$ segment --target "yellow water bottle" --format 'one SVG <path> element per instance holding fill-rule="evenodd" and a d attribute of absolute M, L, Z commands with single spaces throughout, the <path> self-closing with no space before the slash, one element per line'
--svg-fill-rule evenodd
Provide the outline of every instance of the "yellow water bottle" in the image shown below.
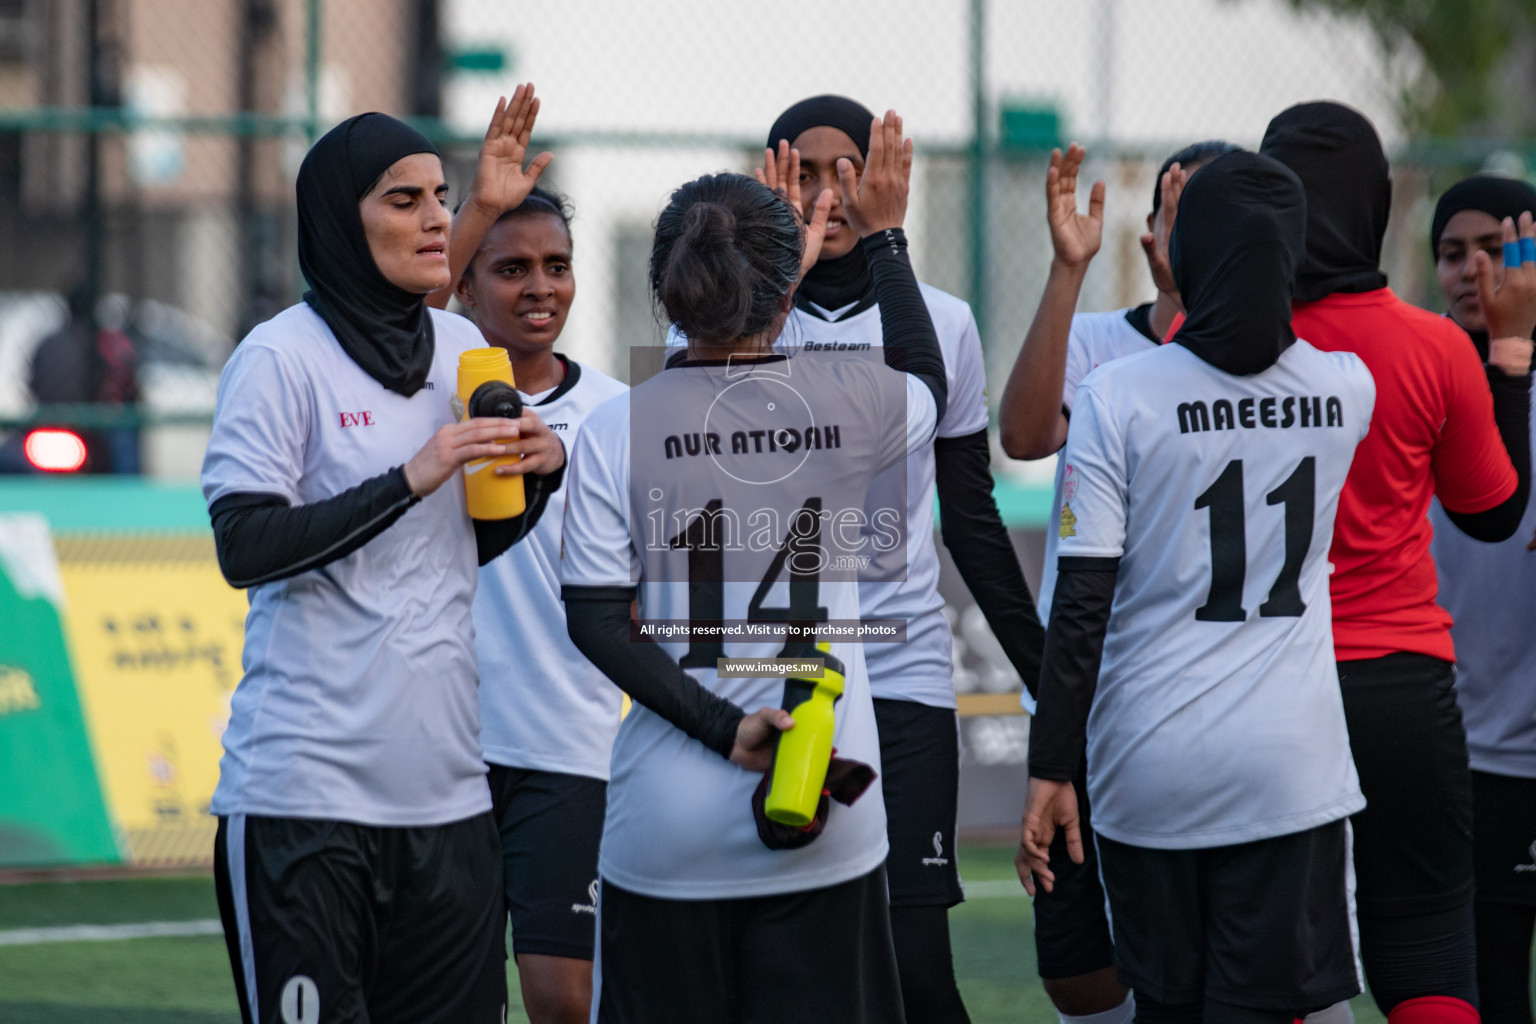
<path fill-rule="evenodd" d="M 490 346 L 461 352 L 458 370 L 458 398 L 468 418 L 483 416 L 501 416 L 515 419 L 521 414 L 522 401 L 515 389 L 509 357 L 505 349 Z M 471 461 L 463 469 L 469 515 L 476 520 L 497 520 L 511 518 L 522 514 L 526 506 L 524 483 L 522 476 L 497 476 L 493 467 L 516 464 L 522 455 L 508 455 Z"/>
<path fill-rule="evenodd" d="M 814 820 L 822 794 L 831 755 L 835 724 L 834 703 L 844 692 L 845 670 L 840 660 L 830 655 L 830 644 L 823 643 L 816 645 L 825 662 L 822 679 L 786 679 L 784 708 L 794 717 L 795 726 L 779 735 L 770 785 L 764 804 L 764 812 L 769 819 L 793 827 L 804 827 Z"/>

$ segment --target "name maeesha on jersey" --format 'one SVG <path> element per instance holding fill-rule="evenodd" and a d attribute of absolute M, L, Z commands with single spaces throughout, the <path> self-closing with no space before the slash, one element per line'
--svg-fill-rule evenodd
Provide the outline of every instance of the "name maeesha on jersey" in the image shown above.
<path fill-rule="evenodd" d="M 1344 427 L 1342 402 L 1339 397 L 1330 395 L 1325 398 L 1318 396 L 1295 396 L 1239 399 L 1235 405 L 1227 399 L 1215 399 L 1208 408 L 1204 401 L 1181 402 L 1176 409 L 1181 433 L 1242 428 Z"/>
<path fill-rule="evenodd" d="M 834 424 L 822 427 L 808 426 L 803 431 L 790 427 L 769 428 L 731 432 L 731 454 L 753 454 L 783 451 L 789 453 L 799 451 L 802 446 L 809 450 L 836 449 L 841 447 L 840 427 Z M 670 435 L 665 438 L 664 447 L 665 459 L 670 459 L 703 454 L 722 455 L 720 434 L 713 432 L 692 432 L 681 435 Z"/>

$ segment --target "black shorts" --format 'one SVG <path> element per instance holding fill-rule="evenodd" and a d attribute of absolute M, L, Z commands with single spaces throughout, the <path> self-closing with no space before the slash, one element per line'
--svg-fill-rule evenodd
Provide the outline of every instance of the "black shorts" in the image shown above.
<path fill-rule="evenodd" d="M 1244 844 L 1203 849 L 1169 850 L 1132 846 L 1097 836 L 1104 880 L 1110 899 L 1118 978 L 1157 1002 L 1176 1004 L 1202 1003 L 1209 997 L 1234 1006 L 1306 1015 L 1361 992 L 1352 942 L 1346 889 L 1347 827 L 1343 820 L 1306 831 Z"/>
<path fill-rule="evenodd" d="M 501 842 L 507 908 L 511 922 L 514 955 L 543 955 L 592 960 L 594 952 L 598 854 L 604 819 L 607 783 L 602 780 L 569 774 L 489 765 L 488 775 Z"/>
<path fill-rule="evenodd" d="M 1085 775 L 1081 774 L 1075 784 L 1084 849 L 1084 863 L 1073 863 L 1067 851 L 1065 833 L 1059 830 L 1049 850 L 1049 864 L 1056 881 L 1050 892 L 1037 885 L 1033 904 L 1033 923 L 1039 977 L 1052 980 L 1078 976 L 1113 966 L 1115 961 L 1104 889 L 1100 880 L 1099 857 L 1091 827 L 1089 802 Z"/>
<path fill-rule="evenodd" d="M 1507 776 L 1474 771 L 1472 775 L 1474 810 L 1474 836 L 1476 875 L 1476 899 L 1481 902 L 1536 906 L 1536 779 Z"/>
<path fill-rule="evenodd" d="M 903 1005 L 889 919 L 884 868 L 828 888 L 755 898 L 690 901 L 661 899 L 630 893 L 604 880 L 600 890 L 600 952 L 593 970 L 598 1024 L 654 1024 L 658 1022 L 737 1022 L 741 1024 L 885 1024 L 903 1019 Z"/>
<path fill-rule="evenodd" d="M 1359 913 L 1378 917 L 1436 913 L 1468 904 L 1474 895 L 1472 791 L 1465 732 L 1455 693 L 1453 663 L 1421 654 L 1399 653 L 1377 658 L 1337 663 L 1352 749 L 1367 807 L 1352 817 Z"/>
<path fill-rule="evenodd" d="M 959 769 L 958 724 L 956 710 L 901 700 L 877 699 L 873 700 L 881 751 L 881 779 L 887 818 L 890 851 L 886 865 L 892 906 L 953 906 L 963 901 L 955 844 Z"/>
<path fill-rule="evenodd" d="M 366 1020 L 374 1024 L 502 1024 L 507 1004 L 502 888 L 495 828 L 490 812 L 456 823 L 432 827 L 386 828 L 331 821 L 237 816 L 220 818 L 215 847 L 216 890 L 244 1024 L 315 1024 L 322 1020 Z"/>

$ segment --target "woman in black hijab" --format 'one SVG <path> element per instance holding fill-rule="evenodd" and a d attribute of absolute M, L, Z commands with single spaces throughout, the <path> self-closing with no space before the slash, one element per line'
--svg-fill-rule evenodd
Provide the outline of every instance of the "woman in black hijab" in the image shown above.
<path fill-rule="evenodd" d="M 1378 266 L 1392 185 L 1380 139 L 1364 115 L 1334 102 L 1298 104 L 1272 119 L 1260 150 L 1296 171 L 1308 195 L 1307 258 L 1298 276 L 1292 324 L 1297 335 L 1320 349 L 1359 354 L 1374 378 L 1378 394 L 1369 433 L 1359 448 L 1335 518 L 1330 585 L 1335 652 L 1352 747 L 1368 807 L 1352 818 L 1361 960 L 1374 999 L 1391 1024 L 1471 1023 L 1477 1020 L 1473 899 L 1472 800 L 1465 729 L 1456 702 L 1455 654 L 1449 618 L 1436 602 L 1436 565 L 1430 554 L 1429 499 L 1436 496 L 1457 529 L 1482 542 L 1501 542 L 1518 530 L 1529 492 L 1530 342 L 1497 346 L 1485 367 L 1457 327 L 1394 296 Z"/>
<path fill-rule="evenodd" d="M 564 470 L 564 449 L 537 417 L 461 419 L 451 407 L 460 355 L 485 343 L 469 321 L 425 307 L 425 295 L 448 282 L 446 187 L 438 153 L 420 133 L 380 113 L 345 120 L 314 145 L 297 181 L 300 262 L 311 289 L 300 303 L 254 328 L 225 367 L 202 478 L 221 566 L 231 585 L 250 589 L 242 679 L 233 696 L 213 811 L 219 818 L 215 869 L 221 914 L 245 1021 L 351 1020 L 500 1024 L 506 1003 L 500 852 L 479 745 L 477 674 L 470 612 L 479 568 L 532 528 Z M 522 462 L 499 472 L 526 474 L 527 511 L 517 518 L 471 526 L 459 470 L 475 459 L 522 453 Z"/>
<path fill-rule="evenodd" d="M 1030 894 L 1064 881 L 1050 850 L 1059 826 L 1072 862 L 1086 859 L 1076 786 L 1086 757 L 1094 842 L 1112 924 L 1117 975 L 1134 990 L 1136 1021 L 1283 1024 L 1358 994 L 1346 889 L 1347 815 L 1362 806 L 1333 665 L 1327 602 L 1327 531 L 1375 396 L 1361 360 L 1320 352 L 1291 333 L 1290 295 L 1305 249 L 1306 203 L 1299 179 L 1272 159 L 1237 150 L 1207 162 L 1180 196 L 1169 248 L 1172 275 L 1189 315 L 1171 343 L 1100 364 L 1080 384 L 1063 459 L 1073 467 L 1073 504 L 1063 506 L 1059 563 L 1030 743 L 1026 813 L 1017 867 Z M 1278 559 L 1280 521 L 1260 511 L 1284 501 L 1285 568 L 1258 609 L 1245 543 L 1269 529 L 1263 548 Z M 1330 431 L 1296 429 L 1292 396 L 1328 394 Z M 1285 888 L 1284 900 L 1248 899 L 1267 885 Z M 1196 573 L 1170 585 L 1169 572 Z"/>
<path fill-rule="evenodd" d="M 1535 558 L 1525 549 L 1536 528 L 1536 509 L 1529 508 L 1515 536 L 1498 544 L 1482 544 L 1465 536 L 1448 522 L 1442 508 L 1430 510 L 1435 529 L 1432 550 L 1439 572 L 1438 602 L 1451 614 L 1457 661 L 1456 690 L 1467 733 L 1472 782 L 1472 836 L 1476 889 L 1474 908 L 1480 1010 L 1485 1024 L 1532 1024 L 1531 954 L 1536 922 L 1536 872 L 1518 867 L 1531 862 L 1530 844 L 1536 837 L 1536 689 L 1529 685 L 1536 669 L 1536 646 L 1529 638 L 1529 625 L 1536 613 Z M 1536 190 L 1524 181 L 1478 174 L 1453 185 L 1438 201 L 1429 238 L 1450 319 L 1464 328 L 1485 361 L 1490 358 L 1490 335 L 1504 345 L 1536 326 L 1536 305 L 1528 306 L 1522 323 L 1487 315 L 1481 293 L 1522 283 L 1536 298 L 1536 264 L 1522 260 L 1519 269 L 1504 266 L 1503 241 L 1536 210 Z"/>
<path fill-rule="evenodd" d="M 939 425 L 935 441 L 884 482 L 905 493 L 889 500 L 905 502 L 912 530 L 907 554 L 912 570 L 904 582 L 862 586 L 862 613 L 867 617 L 907 620 L 913 644 L 870 646 L 866 655 L 880 736 L 891 855 L 888 862 L 892 925 L 908 1024 L 965 1024 L 969 1019 L 954 977 L 947 912 L 963 899 L 955 855 L 934 855 L 934 843 L 953 852 L 959 765 L 948 624 L 944 623 L 930 516 L 936 492 L 942 538 L 964 582 L 1026 687 L 1034 684 L 1043 634 L 1033 600 L 993 498 L 981 344 L 968 303 L 924 284 L 920 295 L 934 322 L 954 403 Z M 833 196 L 821 255 L 797 287 L 794 314 L 780 338 L 815 357 L 818 345 L 883 345 L 889 333 L 865 250 L 843 209 L 838 167 L 845 160 L 851 174 L 863 174 L 873 118 L 868 108 L 844 96 L 822 95 L 802 100 L 785 110 L 770 128 L 760 180 L 798 202 L 808 223 L 822 194 Z"/>
<path fill-rule="evenodd" d="M 1480 173 L 1456 183 L 1439 198 L 1433 218 L 1430 239 L 1437 280 L 1448 306 L 1448 315 L 1470 335 L 1485 363 L 1490 358 L 1490 337 L 1529 335 L 1536 326 L 1536 305 L 1516 310 L 1520 322 L 1491 324 L 1479 298 L 1479 280 L 1486 272 L 1492 285 L 1502 285 L 1505 272 L 1502 247 L 1506 237 L 1504 221 L 1508 220 L 1511 235 L 1524 215 L 1536 215 L 1536 189 L 1523 181 Z M 1494 309 L 1496 321 L 1505 311 Z M 1483 252 L 1487 258 L 1480 260 L 1476 253 Z"/>

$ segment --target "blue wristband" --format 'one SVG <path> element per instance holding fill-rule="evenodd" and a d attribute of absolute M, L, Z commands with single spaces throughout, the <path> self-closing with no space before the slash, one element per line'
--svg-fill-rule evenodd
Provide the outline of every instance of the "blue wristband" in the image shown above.
<path fill-rule="evenodd" d="M 1518 242 L 1520 256 L 1522 263 L 1531 262 L 1536 262 L 1536 238 L 1522 237 Z"/>
<path fill-rule="evenodd" d="M 1503 249 L 1503 265 L 1505 268 L 1518 267 L 1521 261 L 1521 249 L 1518 242 L 1505 242 L 1502 247 Z"/>

